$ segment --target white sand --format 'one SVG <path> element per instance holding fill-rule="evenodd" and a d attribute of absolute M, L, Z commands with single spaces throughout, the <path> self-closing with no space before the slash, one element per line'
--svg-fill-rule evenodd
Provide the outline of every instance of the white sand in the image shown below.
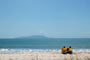
<path fill-rule="evenodd" d="M 24 52 L 22 53 L 10 53 L 12 54 L 8 53 L 4 54 L 0 54 L 0 60 L 90 60 L 90 52 L 82 52 L 74 53 L 70 55 L 71 54 L 64 54 L 66 55 L 59 53 L 61 52 Z"/>

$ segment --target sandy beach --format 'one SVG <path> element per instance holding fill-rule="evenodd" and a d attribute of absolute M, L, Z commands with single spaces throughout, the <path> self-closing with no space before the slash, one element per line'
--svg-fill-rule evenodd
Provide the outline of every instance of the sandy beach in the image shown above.
<path fill-rule="evenodd" d="M 0 54 L 0 60 L 90 60 L 90 52 L 79 52 L 71 54 L 61 54 L 61 52 L 20 52 L 16 53 L 4 53 Z"/>

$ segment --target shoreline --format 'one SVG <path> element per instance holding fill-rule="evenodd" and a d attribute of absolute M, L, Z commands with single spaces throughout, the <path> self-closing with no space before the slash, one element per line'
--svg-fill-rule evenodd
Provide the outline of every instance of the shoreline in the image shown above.
<path fill-rule="evenodd" d="M 1 53 L 5 52 L 3 53 L 7 52 L 5 53 L 14 52 L 25 52 L 23 51 L 28 52 L 57 52 L 55 51 L 60 52 L 62 50 L 60 49 L 31 49 L 27 48 L 29 49 L 23 48 L 0 48 L 0 53 Z M 90 49 L 72 49 L 73 52 L 90 52 Z"/>

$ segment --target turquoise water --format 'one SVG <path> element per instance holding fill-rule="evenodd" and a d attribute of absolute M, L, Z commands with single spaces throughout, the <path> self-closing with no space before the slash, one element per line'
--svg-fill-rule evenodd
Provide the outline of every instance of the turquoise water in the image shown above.
<path fill-rule="evenodd" d="M 59 49 L 63 47 L 64 46 L 68 47 L 71 46 L 73 47 L 71 48 L 78 49 L 90 49 L 90 38 L 38 38 L 40 39 L 34 38 L 36 39 L 30 38 L 32 39 L 0 39 L 0 48 L 23 48 L 36 49 Z"/>

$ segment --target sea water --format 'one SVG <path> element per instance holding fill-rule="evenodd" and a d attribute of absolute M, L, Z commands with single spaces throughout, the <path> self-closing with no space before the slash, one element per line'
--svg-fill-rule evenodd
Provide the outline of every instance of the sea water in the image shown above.
<path fill-rule="evenodd" d="M 0 53 L 5 53 L 10 52 L 8 53 L 13 52 L 11 53 L 15 52 L 26 51 L 32 52 L 30 51 L 57 51 L 55 50 L 60 51 L 61 51 L 61 47 L 62 49 L 64 45 L 67 49 L 70 45 L 72 47 L 74 51 L 86 51 L 86 52 L 90 51 L 90 38 L 44 38 L 36 39 L 38 38 L 34 39 L 29 39 L 31 38 L 27 39 L 0 39 Z"/>

